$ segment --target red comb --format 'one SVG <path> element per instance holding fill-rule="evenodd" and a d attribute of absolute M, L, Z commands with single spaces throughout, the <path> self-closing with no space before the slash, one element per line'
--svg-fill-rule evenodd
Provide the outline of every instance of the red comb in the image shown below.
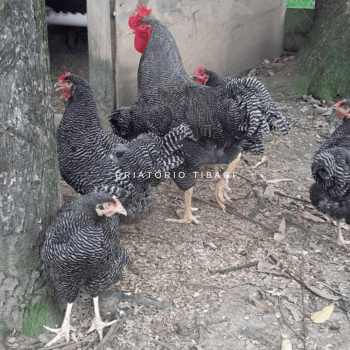
<path fill-rule="evenodd" d="M 137 27 L 140 19 L 145 17 L 149 15 L 152 11 L 151 9 L 146 9 L 148 8 L 141 3 L 139 4 L 138 4 L 137 8 L 134 13 L 130 16 L 129 21 L 128 23 L 130 28 L 133 29 Z"/>
<path fill-rule="evenodd" d="M 199 67 L 193 74 L 197 76 L 198 74 L 202 74 L 206 68 L 204 65 L 203 67 Z"/>
<path fill-rule="evenodd" d="M 344 119 L 346 116 L 346 119 L 350 118 L 350 114 L 348 113 L 350 110 L 350 109 L 348 106 L 347 108 L 341 107 L 344 102 L 346 102 L 346 100 L 342 100 L 335 103 L 335 105 L 337 114 L 340 119 Z"/>
<path fill-rule="evenodd" d="M 62 84 L 65 78 L 69 76 L 70 76 L 70 72 L 66 72 L 65 74 L 61 75 L 60 79 L 59 77 L 59 82 Z"/>
<path fill-rule="evenodd" d="M 204 67 L 199 67 L 194 73 L 194 74 L 196 77 L 195 81 L 200 84 L 204 85 L 204 87 L 209 79 L 209 75 L 204 72 L 204 70 L 207 68 L 203 66 Z"/>

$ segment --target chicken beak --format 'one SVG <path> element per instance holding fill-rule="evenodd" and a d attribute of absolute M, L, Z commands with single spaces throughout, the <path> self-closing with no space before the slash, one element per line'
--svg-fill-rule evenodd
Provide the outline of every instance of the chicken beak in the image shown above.
<path fill-rule="evenodd" d="M 123 206 L 120 206 L 117 211 L 118 214 L 121 214 L 127 216 L 127 212 Z"/>
<path fill-rule="evenodd" d="M 127 35 L 134 34 L 136 33 L 131 29 L 127 32 Z"/>
<path fill-rule="evenodd" d="M 127 213 L 125 209 L 115 195 L 112 197 L 114 200 L 116 205 L 116 209 L 115 212 L 119 214 L 121 214 L 127 216 Z"/>
<path fill-rule="evenodd" d="M 59 91 L 63 89 L 64 88 L 60 82 L 56 82 L 58 83 L 55 83 L 54 87 L 55 91 Z"/>

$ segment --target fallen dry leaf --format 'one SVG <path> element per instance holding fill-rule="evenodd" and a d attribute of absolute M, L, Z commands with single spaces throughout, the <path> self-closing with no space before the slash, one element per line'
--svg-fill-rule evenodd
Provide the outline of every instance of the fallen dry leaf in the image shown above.
<path fill-rule="evenodd" d="M 313 215 L 306 211 L 304 211 L 303 210 L 302 215 L 303 218 L 311 220 L 315 222 L 323 222 L 321 223 L 325 222 L 325 220 L 319 217 Z"/>
<path fill-rule="evenodd" d="M 280 242 L 284 239 L 285 239 L 286 236 L 280 233 L 274 233 L 274 240 L 277 240 L 275 241 Z"/>
<path fill-rule="evenodd" d="M 275 188 L 274 187 L 272 184 L 269 184 L 266 188 L 264 192 L 263 197 L 268 198 L 266 199 L 271 199 L 273 198 L 275 194 L 274 193 Z"/>
<path fill-rule="evenodd" d="M 326 321 L 331 315 L 334 309 L 334 303 L 331 304 L 323 309 L 315 313 L 311 316 L 311 320 L 315 323 L 322 323 Z"/>
<path fill-rule="evenodd" d="M 315 287 L 313 286 L 309 286 L 308 284 L 308 289 L 309 289 L 314 292 L 314 293 L 319 295 L 324 298 L 330 300 L 338 301 L 341 297 L 336 296 L 333 294 L 331 294 Z"/>
<path fill-rule="evenodd" d="M 286 231 L 286 226 L 285 217 L 283 217 L 279 226 L 279 229 L 278 230 L 283 234 L 281 235 L 285 235 Z"/>
<path fill-rule="evenodd" d="M 292 347 L 292 345 L 289 339 L 288 338 L 284 338 L 282 341 L 281 348 L 281 350 L 293 350 Z"/>
<path fill-rule="evenodd" d="M 293 316 L 295 320 L 296 321 L 300 321 L 301 317 L 301 315 L 297 307 L 293 305 L 288 303 L 289 302 L 285 302 L 284 305 L 285 307 L 289 309 Z"/>
<path fill-rule="evenodd" d="M 266 183 L 271 184 L 275 184 L 280 182 L 293 181 L 294 181 L 293 179 L 283 178 L 282 179 L 278 179 L 266 180 Z"/>
<path fill-rule="evenodd" d="M 330 108 L 330 109 L 321 115 L 326 116 L 328 116 L 332 114 L 333 112 L 333 108 Z"/>

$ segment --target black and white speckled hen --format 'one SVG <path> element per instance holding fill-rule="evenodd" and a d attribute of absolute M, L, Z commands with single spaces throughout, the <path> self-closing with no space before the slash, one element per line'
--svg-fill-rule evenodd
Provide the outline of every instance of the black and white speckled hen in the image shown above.
<path fill-rule="evenodd" d="M 313 177 L 316 183 L 311 186 L 310 191 L 310 198 L 313 205 L 322 212 L 336 219 L 337 223 L 337 244 L 346 247 L 350 242 L 343 239 L 340 223 L 341 219 L 345 219 L 346 223 L 350 225 L 350 126 L 349 115 L 350 100 L 344 100 L 338 102 L 335 106 L 337 110 L 338 116 L 344 120 L 342 125 L 337 128 L 329 140 L 323 144 L 317 153 L 311 167 Z M 340 107 L 344 103 L 348 108 Z"/>
<path fill-rule="evenodd" d="M 64 336 L 68 343 L 70 336 L 70 316 L 73 304 L 79 292 L 79 284 L 84 281 L 86 290 L 93 298 L 95 314 L 93 323 L 88 333 L 96 329 L 101 339 L 103 338 L 102 329 L 116 322 L 116 321 L 105 323 L 101 320 L 98 303 L 98 296 L 104 290 L 121 279 L 123 267 L 128 263 L 127 252 L 120 246 L 119 229 L 119 216 L 114 214 L 126 215 L 126 212 L 118 198 L 105 193 L 92 193 L 81 196 L 67 204 L 58 211 L 55 218 L 46 231 L 44 242 L 40 250 L 40 255 L 47 275 L 58 295 L 68 303 L 64 319 L 61 328 L 55 329 L 44 326 L 48 330 L 57 334 L 46 346 L 47 348 Z M 123 196 L 128 192 L 120 188 L 119 194 Z"/>
<path fill-rule="evenodd" d="M 63 94 L 67 99 L 65 112 L 57 130 L 57 140 L 59 167 L 62 178 L 80 194 L 86 194 L 92 192 L 104 192 L 113 195 L 119 187 L 129 191 L 130 195 L 122 199 L 122 203 L 127 212 L 126 222 L 130 222 L 144 218 L 149 212 L 153 198 L 151 186 L 155 186 L 161 182 L 166 171 L 181 164 L 183 159 L 179 152 L 182 139 L 186 137 L 191 137 L 192 133 L 189 127 L 181 124 L 162 137 L 151 133 L 139 135 L 136 139 L 130 142 L 102 129 L 92 89 L 84 79 L 74 74 L 66 73 L 60 77 L 60 88 L 63 89 Z"/>
<path fill-rule="evenodd" d="M 250 88 L 238 96 L 234 92 L 238 89 L 230 82 L 213 87 L 198 84 L 186 73 L 182 63 L 179 51 L 172 35 L 165 25 L 158 20 L 150 16 L 151 10 L 140 4 L 135 12 L 129 17 L 129 25 L 135 36 L 134 45 L 136 50 L 142 53 L 138 70 L 138 94 L 137 103 L 128 108 L 124 108 L 112 114 L 110 120 L 113 130 L 126 139 L 133 137 L 141 132 L 150 131 L 162 136 L 181 123 L 186 123 L 192 130 L 198 141 L 184 139 L 184 147 L 185 161 L 178 168 L 171 170 L 178 174 L 185 173 L 185 177 L 175 176 L 174 181 L 185 193 L 185 218 L 180 222 L 189 223 L 196 220 L 191 211 L 191 201 L 196 173 L 203 164 L 229 163 L 226 173 L 232 175 L 235 167 L 239 160 L 243 147 L 255 153 L 262 151 L 261 132 L 269 133 L 272 127 L 272 120 L 277 118 L 277 124 L 283 133 L 287 133 L 288 125 L 285 118 L 275 106 L 266 113 L 263 113 L 257 101 L 249 92 L 261 87 L 258 82 L 251 79 L 240 81 L 239 88 L 245 85 Z M 221 178 L 216 187 L 215 195 L 219 204 L 224 208 L 223 199 L 228 198 L 226 193 L 228 189 L 224 178 Z"/>

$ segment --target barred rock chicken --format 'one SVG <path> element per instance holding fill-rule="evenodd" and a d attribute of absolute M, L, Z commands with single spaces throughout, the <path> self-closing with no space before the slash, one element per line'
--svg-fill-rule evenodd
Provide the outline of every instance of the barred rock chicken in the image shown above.
<path fill-rule="evenodd" d="M 350 126 L 349 115 L 350 99 L 339 101 L 335 106 L 339 117 L 344 120 L 342 125 L 337 128 L 329 140 L 324 143 L 319 150 L 316 155 L 311 168 L 313 177 L 316 183 L 311 186 L 310 191 L 310 198 L 313 205 L 322 212 L 336 219 L 337 223 L 337 244 L 346 247 L 350 242 L 343 239 L 340 223 L 341 219 L 345 219 L 346 223 L 350 225 Z M 348 107 L 346 108 L 340 107 L 343 103 Z"/>
<path fill-rule="evenodd" d="M 209 70 L 204 67 L 199 67 L 194 73 L 193 77 L 197 83 L 214 88 L 223 87 L 231 97 L 237 100 L 241 108 L 245 108 L 248 114 L 255 114 L 253 113 L 261 114 L 260 118 L 264 118 L 269 124 L 269 129 L 266 133 L 275 129 L 273 122 L 272 116 L 278 116 L 280 113 L 264 85 L 254 78 L 242 78 L 220 77 L 214 72 Z M 263 153 L 264 149 L 261 131 L 251 137 L 247 135 L 243 141 L 243 150 L 247 150 L 254 154 L 258 154 Z M 286 126 L 284 118 L 277 119 L 276 122 L 280 130 L 284 130 L 288 131 L 288 123 Z M 238 124 L 244 123 L 245 114 L 241 114 L 241 118 L 233 121 Z"/>
<path fill-rule="evenodd" d="M 134 45 L 136 50 L 142 54 L 138 70 L 138 94 L 137 103 L 128 108 L 124 108 L 113 113 L 109 118 L 113 129 L 118 135 L 127 139 L 135 136 L 141 132 L 150 131 L 162 136 L 181 123 L 186 123 L 192 130 L 198 141 L 184 139 L 182 151 L 185 157 L 184 163 L 170 172 L 177 174 L 172 180 L 185 192 L 185 216 L 181 222 L 185 223 L 196 222 L 196 218 L 192 216 L 191 207 L 191 199 L 196 173 L 202 165 L 207 164 L 229 163 L 227 173 L 231 176 L 239 160 L 243 147 L 253 152 L 262 151 L 261 134 L 262 130 L 268 133 L 272 128 L 272 119 L 276 118 L 279 126 L 283 133 L 287 133 L 288 127 L 285 118 L 275 107 L 263 113 L 256 99 L 250 97 L 249 92 L 236 96 L 230 87 L 224 86 L 211 87 L 198 84 L 185 72 L 177 46 L 172 35 L 164 24 L 149 15 L 151 10 L 140 4 L 135 12 L 129 18 L 130 33 L 135 33 Z M 227 188 L 224 178 L 221 178 L 216 187 L 215 195 L 218 202 L 223 209 Z M 249 79 L 246 83 L 250 87 L 259 88 L 258 84 Z M 179 177 L 184 172 L 184 177 Z"/>
<path fill-rule="evenodd" d="M 98 296 L 104 290 L 121 279 L 123 266 L 127 265 L 128 259 L 126 251 L 120 246 L 119 231 L 119 218 L 117 214 L 127 215 L 118 197 L 103 193 L 92 193 L 81 196 L 60 209 L 51 225 L 47 228 L 44 242 L 40 250 L 41 259 L 47 275 L 58 295 L 68 303 L 64 319 L 61 328 L 55 329 L 44 326 L 47 330 L 58 334 L 46 345 L 47 348 L 64 336 L 69 343 L 70 333 L 70 316 L 73 304 L 79 292 L 79 285 L 82 280 L 85 282 L 86 290 L 93 298 L 95 315 L 92 325 L 88 333 L 96 329 L 101 340 L 103 336 L 102 329 L 117 321 L 106 322 L 101 321 L 98 302 Z M 118 193 L 123 196 L 128 192 L 121 189 Z"/>
<path fill-rule="evenodd" d="M 65 112 L 57 130 L 57 139 L 59 166 L 62 178 L 80 194 L 86 194 L 92 192 L 103 192 L 117 195 L 116 190 L 122 188 L 129 191 L 129 195 L 122 199 L 122 203 L 127 212 L 128 223 L 145 217 L 149 212 L 152 202 L 152 190 L 151 185 L 156 186 L 162 179 L 165 171 L 180 165 L 183 159 L 179 152 L 181 145 L 181 140 L 186 137 L 192 138 L 192 133 L 188 126 L 180 125 L 161 137 L 151 133 L 139 135 L 135 140 L 129 142 L 111 133 L 106 132 L 102 129 L 93 93 L 89 85 L 83 78 L 70 73 L 66 73 L 60 77 L 60 88 L 67 99 Z"/>

